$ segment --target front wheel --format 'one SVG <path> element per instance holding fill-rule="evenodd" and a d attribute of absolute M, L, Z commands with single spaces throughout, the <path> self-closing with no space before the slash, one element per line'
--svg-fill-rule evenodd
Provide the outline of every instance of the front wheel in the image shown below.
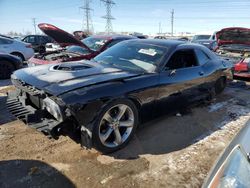
<path fill-rule="evenodd" d="M 138 112 L 136 106 L 129 100 L 123 99 L 112 102 L 106 106 L 104 108 L 100 113 L 96 120 L 94 124 L 93 132 L 93 144 L 95 148 L 103 153 L 110 153 L 120 149 L 124 147 L 131 139 L 136 129 L 138 122 Z"/>

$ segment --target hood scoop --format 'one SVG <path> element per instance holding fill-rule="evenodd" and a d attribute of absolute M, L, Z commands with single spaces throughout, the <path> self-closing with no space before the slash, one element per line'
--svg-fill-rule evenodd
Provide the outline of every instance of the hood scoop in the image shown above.
<path fill-rule="evenodd" d="M 72 64 L 74 63 L 69 64 L 63 63 L 64 64 L 59 64 L 52 67 L 51 66 L 51 70 L 56 71 L 76 71 L 85 70 L 93 67 L 89 66 L 91 65 L 79 64 Z"/>

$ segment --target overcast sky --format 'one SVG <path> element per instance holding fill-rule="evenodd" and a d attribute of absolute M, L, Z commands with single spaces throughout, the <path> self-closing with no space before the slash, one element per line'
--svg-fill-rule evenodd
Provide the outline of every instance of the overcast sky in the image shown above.
<path fill-rule="evenodd" d="M 116 4 L 112 9 L 112 14 L 116 19 L 112 21 L 114 31 L 130 31 L 142 32 L 145 34 L 153 34 L 159 32 L 159 22 L 161 22 L 162 32 L 170 32 L 171 26 L 170 12 L 173 8 L 175 12 L 174 27 L 174 32 L 212 32 L 221 28 L 235 26 L 250 27 L 250 0 L 175 0 L 113 0 Z M 24 32 L 29 31 L 33 32 L 32 18 L 36 18 L 37 23 L 50 23 L 70 32 L 82 29 L 83 12 L 78 8 L 83 5 L 83 0 L 0 0 L 0 33 L 4 34 L 10 31 Z M 92 0 L 90 5 L 93 10 L 91 14 L 94 30 L 97 32 L 105 30 L 105 20 L 100 17 L 105 14 L 105 6 L 98 0 Z"/>

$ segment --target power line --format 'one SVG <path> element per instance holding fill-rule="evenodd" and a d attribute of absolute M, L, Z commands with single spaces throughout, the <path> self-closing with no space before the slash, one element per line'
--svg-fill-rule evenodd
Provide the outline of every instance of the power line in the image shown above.
<path fill-rule="evenodd" d="M 171 14 L 171 35 L 173 38 L 173 34 L 174 20 L 174 9 L 172 9 Z"/>
<path fill-rule="evenodd" d="M 35 35 L 37 33 L 36 30 L 36 18 L 32 18 L 32 21 L 34 28 Z"/>
<path fill-rule="evenodd" d="M 106 19 L 106 24 L 105 28 L 108 35 L 109 34 L 113 31 L 112 26 L 112 22 L 110 21 L 115 19 L 111 14 L 111 7 L 116 4 L 115 3 L 113 0 L 101 0 L 103 3 L 104 1 L 104 3 L 106 7 L 106 15 L 101 17 L 105 19 Z"/>
<path fill-rule="evenodd" d="M 91 16 L 90 12 L 94 10 L 90 8 L 90 4 L 91 0 L 84 0 L 84 6 L 79 7 L 79 8 L 84 10 L 84 16 L 82 26 L 82 30 L 84 30 L 88 32 L 89 34 L 92 29 L 93 31 L 93 28 Z"/>

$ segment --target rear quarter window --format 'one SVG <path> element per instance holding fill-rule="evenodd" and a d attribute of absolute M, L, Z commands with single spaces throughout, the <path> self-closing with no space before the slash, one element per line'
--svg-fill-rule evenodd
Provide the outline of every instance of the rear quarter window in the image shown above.
<path fill-rule="evenodd" d="M 201 50 L 197 49 L 195 49 L 195 51 L 198 63 L 200 64 L 198 65 L 203 65 L 207 63 L 210 59 L 210 58 L 206 53 Z"/>
<path fill-rule="evenodd" d="M 0 45 L 9 44 L 13 43 L 13 41 L 8 39 L 0 38 Z"/>

